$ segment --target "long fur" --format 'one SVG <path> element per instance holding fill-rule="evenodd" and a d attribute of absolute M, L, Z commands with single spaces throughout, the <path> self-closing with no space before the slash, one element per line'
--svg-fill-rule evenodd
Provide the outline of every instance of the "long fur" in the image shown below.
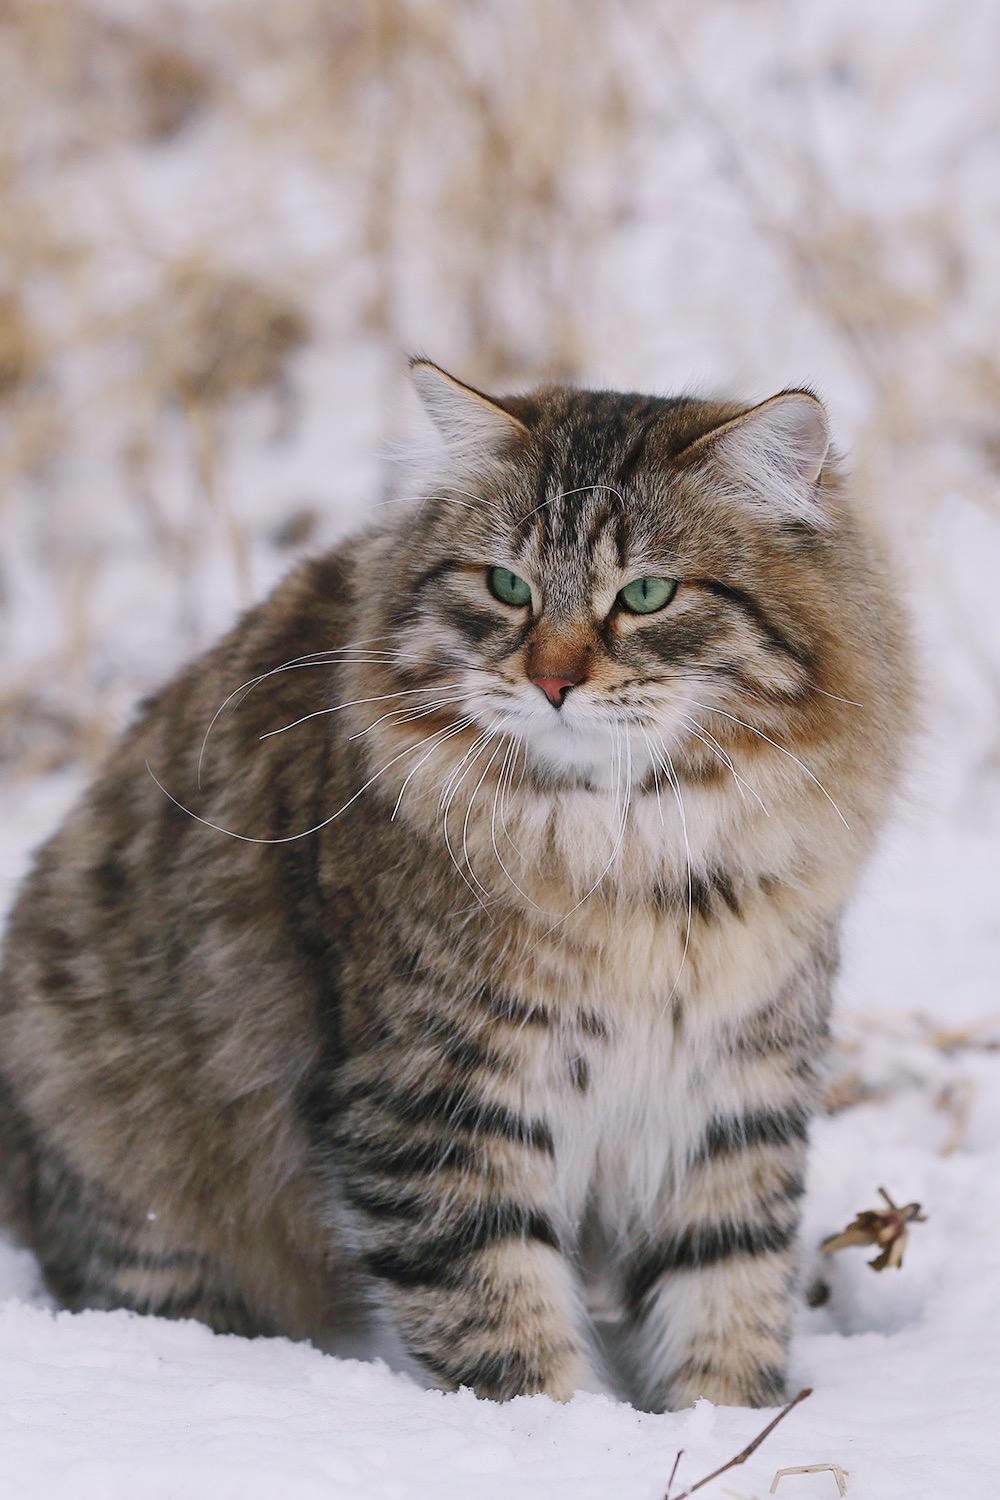
<path fill-rule="evenodd" d="M 654 1410 L 694 1399 L 767 1404 L 782 1391 L 809 1120 L 819 1089 L 840 916 L 892 796 L 910 712 L 908 641 L 877 540 L 853 508 L 814 413 L 652 398 L 556 388 L 496 402 L 424 367 L 425 398 L 462 448 L 460 469 L 330 555 L 307 563 L 147 705 L 65 825 L 41 851 L 12 913 L 0 986 L 0 1152 L 10 1196 L 54 1292 L 70 1308 L 123 1306 L 239 1331 L 324 1338 L 368 1310 L 389 1325 L 427 1379 L 496 1397 L 612 1386 Z M 621 587 L 644 574 L 680 580 L 672 603 L 645 617 L 621 608 Z M 518 610 L 490 594 L 489 567 L 505 567 L 532 583 L 533 606 Z M 557 710 L 530 680 L 538 675 L 580 679 Z"/>

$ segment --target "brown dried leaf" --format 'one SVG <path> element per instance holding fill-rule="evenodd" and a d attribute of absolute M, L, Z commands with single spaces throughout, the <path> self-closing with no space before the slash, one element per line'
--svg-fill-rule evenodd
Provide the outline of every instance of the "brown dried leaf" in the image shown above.
<path fill-rule="evenodd" d="M 879 1188 L 878 1192 L 886 1204 L 886 1209 L 861 1211 L 842 1232 L 826 1237 L 821 1243 L 821 1249 L 826 1253 L 860 1245 L 878 1246 L 881 1252 L 868 1264 L 875 1270 L 901 1267 L 908 1236 L 908 1226 L 912 1223 L 927 1221 L 919 1203 L 914 1202 L 901 1206 L 896 1205 L 884 1188 Z"/>

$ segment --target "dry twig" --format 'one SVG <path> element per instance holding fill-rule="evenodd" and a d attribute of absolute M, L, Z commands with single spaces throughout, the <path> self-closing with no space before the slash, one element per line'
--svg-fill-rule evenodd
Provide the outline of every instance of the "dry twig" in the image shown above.
<path fill-rule="evenodd" d="M 832 1472 L 840 1496 L 845 1496 L 847 1492 L 848 1473 L 839 1465 L 822 1463 L 809 1465 L 788 1467 L 777 1470 L 770 1486 L 769 1493 L 774 1495 L 782 1478 L 792 1475 L 822 1472 Z"/>
<path fill-rule="evenodd" d="M 931 1045 L 948 1056 L 964 1051 L 993 1052 L 1000 1050 L 1000 1036 L 998 1032 L 998 1018 L 994 1016 L 984 1017 L 980 1021 L 965 1026 L 944 1028 L 935 1025 L 932 1018 L 922 1015 L 917 1017 L 928 1033 L 927 1039 Z"/>
<path fill-rule="evenodd" d="M 835 1115 L 855 1107 L 863 1103 L 884 1102 L 889 1092 L 884 1085 L 876 1085 L 867 1080 L 859 1069 L 852 1069 L 832 1079 L 825 1090 L 822 1101 L 825 1112 L 830 1115 Z"/>
<path fill-rule="evenodd" d="M 976 1086 L 972 1078 L 960 1078 L 943 1086 L 935 1098 L 935 1105 L 950 1119 L 950 1129 L 947 1137 L 941 1148 L 941 1156 L 950 1156 L 960 1149 L 965 1139 L 975 1098 Z"/>
<path fill-rule="evenodd" d="M 675 1500 L 685 1500 L 695 1492 L 728 1471 L 746 1462 L 784 1418 L 798 1405 L 812 1394 L 812 1387 L 806 1387 L 801 1390 L 788 1402 L 771 1422 L 735 1456 L 724 1463 L 719 1467 L 678 1494 Z M 683 1450 L 677 1453 L 663 1500 L 670 1500 L 670 1490 Z"/>

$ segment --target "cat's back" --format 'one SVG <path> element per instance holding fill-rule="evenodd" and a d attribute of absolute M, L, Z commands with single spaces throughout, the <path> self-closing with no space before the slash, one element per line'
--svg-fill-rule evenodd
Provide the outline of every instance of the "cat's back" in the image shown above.
<path fill-rule="evenodd" d="M 349 548 L 303 564 L 219 643 L 148 700 L 84 797 L 37 856 L 10 915 L 0 978 L 0 1154 L 6 1149 L 15 1196 L 65 1206 L 82 1191 L 147 1201 L 152 1225 L 161 1214 L 173 1227 L 199 1214 L 225 1179 L 230 1205 L 276 1203 L 288 1192 L 302 1148 L 292 1101 L 308 1075 L 317 1046 L 315 1015 L 331 970 L 329 907 L 321 909 L 320 840 L 276 842 L 319 821 L 331 795 L 354 774 L 349 747 L 338 757 L 327 716 L 302 724 L 290 740 L 260 738 L 334 700 L 337 667 L 349 638 L 352 555 Z"/>
<path fill-rule="evenodd" d="M 32 951 L 45 949 L 53 960 L 47 972 L 52 990 L 75 988 L 71 974 L 57 962 L 66 956 L 60 919 L 90 921 L 87 946 L 106 950 L 123 924 L 156 894 L 162 898 L 183 878 L 183 904 L 190 907 L 193 890 L 210 885 L 220 865 L 233 873 L 240 862 L 240 844 L 256 848 L 289 830 L 276 826 L 294 812 L 286 799 L 305 802 L 314 789 L 325 738 L 308 732 L 296 737 L 294 757 L 279 755 L 260 738 L 292 717 L 333 699 L 316 682 L 317 672 L 332 677 L 343 657 L 351 573 L 350 553 L 335 552 L 300 565 L 265 601 L 248 612 L 214 647 L 188 665 L 140 705 L 133 724 L 113 748 L 83 796 L 36 856 L 13 908 L 5 937 L 0 1005 L 9 1009 L 9 995 L 22 989 L 21 965 Z M 205 836 L 232 816 L 234 838 Z M 294 774 L 283 778 L 275 773 L 294 761 Z M 169 934 L 165 921 L 159 925 L 165 946 Z"/>

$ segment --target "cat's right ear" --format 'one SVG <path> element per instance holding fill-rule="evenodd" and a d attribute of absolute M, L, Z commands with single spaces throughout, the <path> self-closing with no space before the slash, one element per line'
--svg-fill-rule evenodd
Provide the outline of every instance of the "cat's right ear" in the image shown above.
<path fill-rule="evenodd" d="M 775 519 L 792 519 L 821 528 L 830 524 L 817 487 L 830 450 L 830 431 L 826 412 L 820 400 L 809 390 L 786 390 L 707 432 L 677 457 L 678 464 L 698 464 L 720 493 Z"/>
<path fill-rule="evenodd" d="M 458 380 L 432 362 L 422 357 L 413 357 L 410 362 L 411 379 L 422 404 L 449 449 L 466 458 L 503 456 L 529 437 L 528 427 L 500 403 L 482 392 Z"/>

